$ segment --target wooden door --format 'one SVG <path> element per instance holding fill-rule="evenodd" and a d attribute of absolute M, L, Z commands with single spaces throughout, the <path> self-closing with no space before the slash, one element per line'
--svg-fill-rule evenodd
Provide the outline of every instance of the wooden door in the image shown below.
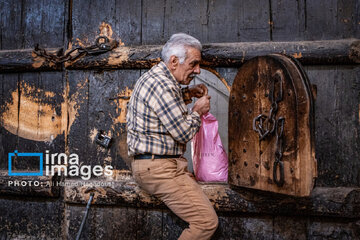
<path fill-rule="evenodd" d="M 275 54 L 254 58 L 243 65 L 239 70 L 232 86 L 229 102 L 229 185 L 245 187 L 297 196 L 308 196 L 313 188 L 314 180 L 317 175 L 314 142 L 314 102 L 308 78 L 300 65 L 296 60 L 280 54 Z"/>

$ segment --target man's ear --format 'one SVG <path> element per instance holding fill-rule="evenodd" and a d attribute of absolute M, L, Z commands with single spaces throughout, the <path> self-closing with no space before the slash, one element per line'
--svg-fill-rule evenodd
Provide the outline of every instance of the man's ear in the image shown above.
<path fill-rule="evenodd" d="M 177 56 L 173 55 L 172 55 L 169 60 L 169 66 L 171 70 L 175 70 L 179 64 L 179 60 Z"/>

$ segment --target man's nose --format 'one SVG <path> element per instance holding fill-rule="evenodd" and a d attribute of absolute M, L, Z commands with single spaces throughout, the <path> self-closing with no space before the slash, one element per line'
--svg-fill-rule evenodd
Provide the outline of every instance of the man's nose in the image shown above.
<path fill-rule="evenodd" d="M 197 74 L 200 74 L 200 65 L 197 65 L 194 70 L 193 72 Z"/>

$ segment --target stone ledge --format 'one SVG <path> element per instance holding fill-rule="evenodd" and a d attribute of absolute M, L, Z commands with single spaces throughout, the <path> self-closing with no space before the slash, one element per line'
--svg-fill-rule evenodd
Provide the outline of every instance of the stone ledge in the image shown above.
<path fill-rule="evenodd" d="M 276 214 L 285 215 L 322 216 L 335 217 L 356 218 L 360 218 L 360 188 L 315 188 L 310 197 L 295 197 L 241 188 L 237 189 L 233 189 L 227 184 L 217 183 L 219 184 L 210 183 L 204 184 L 200 183 L 201 187 L 208 197 L 217 211 L 222 212 L 254 213 L 259 214 Z M 90 181 L 74 180 L 66 179 L 64 189 L 64 198 L 66 203 L 71 204 L 86 204 L 89 198 L 91 192 L 95 192 L 93 203 L 97 205 L 120 205 L 133 207 L 152 208 L 165 208 L 165 205 L 157 198 L 146 193 L 140 189 L 130 174 L 126 174 L 114 180 L 94 180 Z M 111 183 L 111 186 L 96 186 L 91 184 L 96 182 Z M 83 185 L 85 181 L 88 185 Z"/>

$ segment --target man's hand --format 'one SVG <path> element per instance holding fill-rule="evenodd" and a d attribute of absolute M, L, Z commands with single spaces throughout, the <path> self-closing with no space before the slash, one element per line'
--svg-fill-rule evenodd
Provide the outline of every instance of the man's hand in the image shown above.
<path fill-rule="evenodd" d="M 198 112 L 200 116 L 209 112 L 210 108 L 210 98 L 212 98 L 208 95 L 204 95 L 196 101 L 194 105 L 193 110 L 194 111 Z"/>
<path fill-rule="evenodd" d="M 203 84 L 198 84 L 196 85 L 192 86 L 194 87 L 189 87 L 190 96 L 191 98 L 193 97 L 200 98 L 208 94 L 208 88 Z"/>

